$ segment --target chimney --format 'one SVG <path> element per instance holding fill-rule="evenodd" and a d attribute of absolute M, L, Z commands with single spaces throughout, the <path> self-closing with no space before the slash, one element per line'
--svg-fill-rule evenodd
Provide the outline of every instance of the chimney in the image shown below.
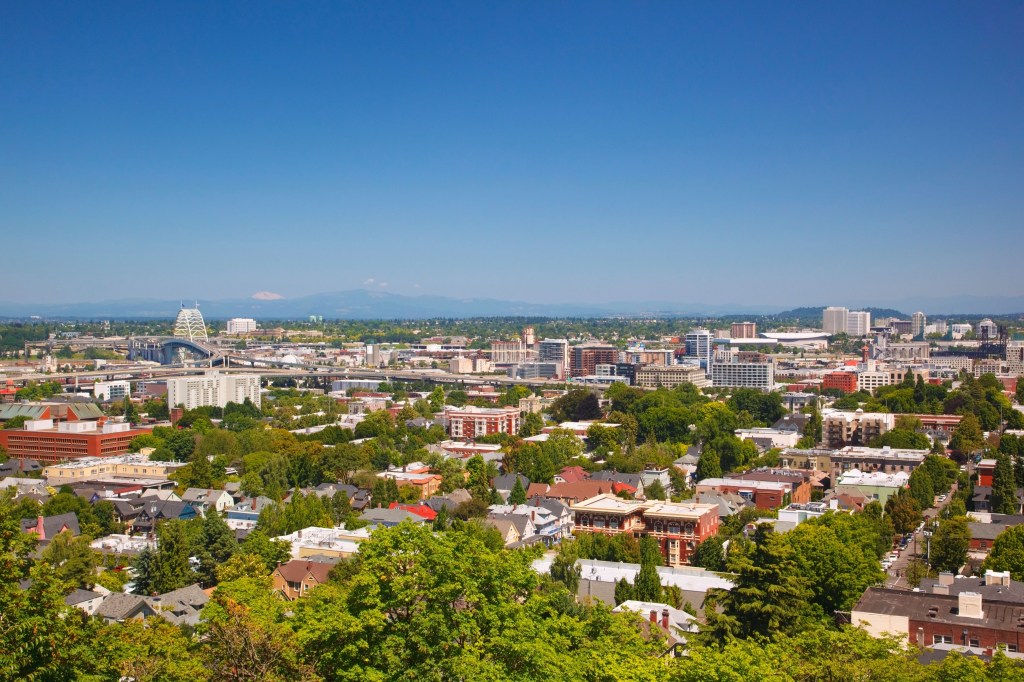
<path fill-rule="evenodd" d="M 974 592 L 961 592 L 958 596 L 959 617 L 966 618 L 979 619 L 983 618 L 982 599 L 982 595 Z"/>
<path fill-rule="evenodd" d="M 257 500 L 256 496 L 253 496 L 251 504 L 251 510 L 255 511 L 257 506 Z"/>
<path fill-rule="evenodd" d="M 535 522 L 535 516 L 536 512 L 533 510 L 531 510 L 531 522 Z"/>
<path fill-rule="evenodd" d="M 35 531 L 41 541 L 47 539 L 46 537 L 44 523 L 44 517 L 40 515 L 37 517 L 37 521 Z"/>
<path fill-rule="evenodd" d="M 986 570 L 983 584 L 988 585 L 999 585 L 1009 587 L 1011 583 L 1010 571 L 997 572 L 999 571 Z"/>
<path fill-rule="evenodd" d="M 924 648 L 924 627 L 917 627 L 917 644 L 919 648 Z"/>
<path fill-rule="evenodd" d="M 653 624 L 657 624 L 658 619 L 656 610 L 652 609 L 650 612 L 650 622 Z"/>
<path fill-rule="evenodd" d="M 669 612 L 667 608 L 663 608 L 661 616 L 661 625 L 667 632 L 669 628 Z"/>

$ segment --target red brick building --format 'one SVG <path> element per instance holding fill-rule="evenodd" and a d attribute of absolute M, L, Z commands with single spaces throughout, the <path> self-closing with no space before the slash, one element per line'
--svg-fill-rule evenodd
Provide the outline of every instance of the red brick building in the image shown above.
<path fill-rule="evenodd" d="M 513 435 L 518 433 L 520 426 L 520 412 L 518 407 L 486 408 L 468 406 L 460 408 L 447 408 L 445 412 L 445 421 L 447 422 L 450 436 L 454 439 L 472 439 L 491 434 L 502 433 Z"/>
<path fill-rule="evenodd" d="M 858 383 L 856 374 L 851 372 L 836 371 L 825 375 L 822 380 L 821 388 L 824 390 L 831 389 L 837 389 L 845 393 L 853 393 L 857 391 Z"/>
<path fill-rule="evenodd" d="M 596 364 L 614 364 L 618 362 L 618 351 L 615 347 L 606 345 L 593 345 L 591 346 L 576 346 L 571 349 L 571 357 L 570 376 L 576 377 L 583 376 L 588 376 L 596 374 Z"/>
<path fill-rule="evenodd" d="M 1024 602 L 1021 598 L 1021 585 L 1010 580 L 1009 573 L 999 574 L 988 572 L 985 577 L 954 580 L 951 574 L 941 574 L 938 582 L 930 587 L 923 584 L 920 592 L 872 587 L 866 591 L 852 611 L 852 622 L 875 636 L 890 634 L 906 637 L 908 643 L 924 647 L 939 645 L 955 645 L 969 647 L 979 653 L 992 652 L 1001 647 L 1012 653 L 1024 650 Z"/>
<path fill-rule="evenodd" d="M 56 428 L 0 430 L 0 446 L 4 447 L 12 458 L 27 459 L 34 459 L 43 464 L 51 464 L 86 457 L 106 457 L 124 454 L 130 451 L 129 446 L 132 440 L 138 436 L 150 433 L 148 429 L 123 428 L 124 425 L 113 425 L 97 426 L 93 429 L 72 431 L 65 429 L 65 424 L 58 424 Z"/>
<path fill-rule="evenodd" d="M 718 505 L 709 504 L 650 501 L 641 502 L 624 500 L 612 494 L 602 494 L 572 505 L 576 532 L 589 532 L 613 535 L 630 532 L 635 537 L 652 537 L 657 540 L 666 564 L 671 567 L 689 564 L 693 553 L 700 542 L 717 534 L 720 519 Z"/>

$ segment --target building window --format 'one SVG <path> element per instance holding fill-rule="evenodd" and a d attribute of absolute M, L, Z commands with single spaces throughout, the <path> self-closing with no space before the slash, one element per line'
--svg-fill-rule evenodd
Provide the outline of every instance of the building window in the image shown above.
<path fill-rule="evenodd" d="M 952 644 L 953 640 L 951 635 L 937 635 L 939 634 L 933 636 L 933 644 Z"/>
<path fill-rule="evenodd" d="M 974 648 L 980 648 L 980 640 L 978 639 L 970 639 L 969 642 L 969 647 Z"/>

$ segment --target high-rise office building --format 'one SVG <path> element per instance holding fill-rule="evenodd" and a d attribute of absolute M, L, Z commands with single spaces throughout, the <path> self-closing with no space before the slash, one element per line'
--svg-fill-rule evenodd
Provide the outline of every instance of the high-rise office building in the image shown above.
<path fill-rule="evenodd" d="M 870 333 L 871 321 L 871 316 L 869 312 L 857 311 L 852 311 L 847 314 L 846 333 L 850 336 L 865 336 Z"/>
<path fill-rule="evenodd" d="M 847 321 L 849 310 L 844 307 L 827 307 L 823 313 L 823 329 L 825 333 L 834 334 L 845 333 L 847 328 Z"/>
<path fill-rule="evenodd" d="M 707 329 L 698 328 L 686 333 L 685 337 L 686 347 L 686 355 L 690 357 L 696 357 L 706 361 L 710 359 L 712 352 L 712 347 L 713 335 Z"/>
<path fill-rule="evenodd" d="M 926 323 L 926 317 L 924 313 L 919 311 L 914 313 L 912 316 L 912 329 L 911 333 L 914 337 L 923 336 Z"/>
<path fill-rule="evenodd" d="M 756 338 L 756 324 L 752 322 L 739 322 L 731 324 L 731 337 L 736 339 L 741 338 Z"/>
<path fill-rule="evenodd" d="M 538 345 L 538 358 L 539 362 L 554 362 L 559 363 L 562 369 L 561 376 L 564 377 L 566 369 L 569 367 L 569 345 L 567 339 L 542 339 Z"/>

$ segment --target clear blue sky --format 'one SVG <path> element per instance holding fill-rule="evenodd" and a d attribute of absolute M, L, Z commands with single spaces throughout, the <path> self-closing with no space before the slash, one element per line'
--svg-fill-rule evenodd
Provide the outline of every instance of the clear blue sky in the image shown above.
<path fill-rule="evenodd" d="M 355 288 L 548 302 L 644 299 L 794 305 L 913 296 L 1024 292 L 1024 4 L 1017 2 L 798 2 L 416 3 L 7 2 L 0 30 L 0 301 L 64 302 L 136 297 L 217 299 L 270 291 L 289 297 Z"/>

